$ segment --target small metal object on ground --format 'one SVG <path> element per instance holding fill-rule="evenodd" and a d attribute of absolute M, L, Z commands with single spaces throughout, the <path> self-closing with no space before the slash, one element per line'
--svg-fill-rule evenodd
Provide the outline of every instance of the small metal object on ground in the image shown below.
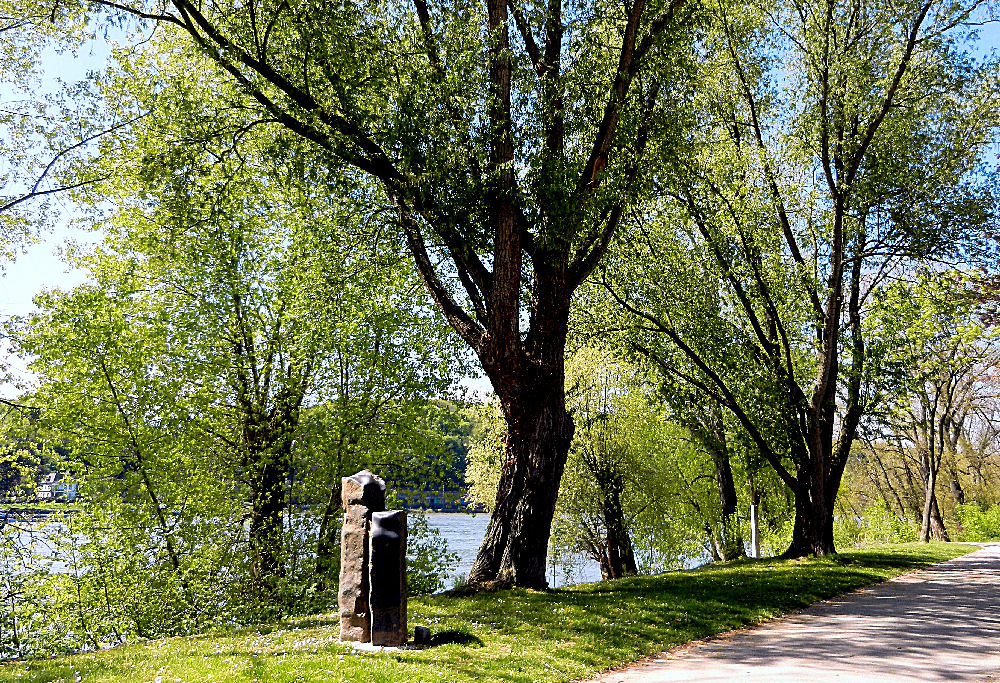
<path fill-rule="evenodd" d="M 429 628 L 424 626 L 417 626 L 414 630 L 414 643 L 417 645 L 427 645 L 431 643 L 431 633 Z"/>

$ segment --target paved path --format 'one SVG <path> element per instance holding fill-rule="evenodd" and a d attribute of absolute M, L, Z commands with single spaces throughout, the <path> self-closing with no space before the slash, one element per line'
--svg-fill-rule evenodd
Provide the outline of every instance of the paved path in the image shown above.
<path fill-rule="evenodd" d="M 1000 544 L 994 544 L 965 556 L 905 575 L 868 589 L 820 603 L 789 617 L 703 643 L 684 646 L 645 661 L 600 676 L 600 683 L 657 683 L 671 681 L 839 682 L 966 681 L 1000 681 Z"/>

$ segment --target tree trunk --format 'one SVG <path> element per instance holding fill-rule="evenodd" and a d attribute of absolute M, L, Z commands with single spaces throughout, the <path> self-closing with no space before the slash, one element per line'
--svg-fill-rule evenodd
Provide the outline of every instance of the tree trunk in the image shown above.
<path fill-rule="evenodd" d="M 936 541 L 949 542 L 950 539 L 947 533 L 943 519 L 940 513 L 935 495 L 931 505 L 930 524 L 930 529 L 931 535 Z"/>
<path fill-rule="evenodd" d="M 919 541 L 925 543 L 930 541 L 930 535 L 932 510 L 936 505 L 935 489 L 937 472 L 933 465 L 931 458 L 925 455 L 923 464 L 924 486 L 924 501 L 921 510 L 921 527 L 919 537 Z"/>
<path fill-rule="evenodd" d="M 939 541 L 948 541 L 949 539 L 943 520 L 940 514 L 935 491 L 937 475 L 937 468 L 932 466 L 927 468 L 927 474 L 925 488 L 925 495 L 921 518 L 920 542 L 928 542 L 932 539 Z"/>
<path fill-rule="evenodd" d="M 618 473 L 613 473 L 606 481 L 601 483 L 603 498 L 603 514 L 606 531 L 606 541 L 608 561 L 608 574 L 602 576 L 606 579 L 621 578 L 627 574 L 633 574 L 637 573 L 633 547 L 625 520 L 625 515 L 621 501 L 622 479 Z"/>
<path fill-rule="evenodd" d="M 795 496 L 795 517 L 792 540 L 788 549 L 781 556 L 788 558 L 811 556 L 824 556 L 835 552 L 833 537 L 833 516 L 826 506 L 813 504 L 811 492 L 807 482 L 807 486 L 801 486 Z"/>
<path fill-rule="evenodd" d="M 745 557 L 745 549 L 737 515 L 738 507 L 737 495 L 734 482 L 727 448 L 712 451 L 712 456 L 715 467 L 716 482 L 719 491 L 721 507 L 721 522 L 718 534 L 719 538 L 719 550 L 720 558 L 724 561 Z"/>
<path fill-rule="evenodd" d="M 483 542 L 469 576 L 469 583 L 473 585 L 513 585 L 539 589 L 547 588 L 546 571 L 547 549 L 559 486 L 574 431 L 573 420 L 565 409 L 561 375 L 559 384 L 535 399 L 511 406 L 522 429 L 512 428 L 508 417 L 508 433 L 506 445 L 506 462 L 501 473 L 496 502 Z M 538 415 L 531 421 L 532 412 Z"/>
<path fill-rule="evenodd" d="M 966 499 L 964 490 L 957 474 L 952 470 L 951 475 L 950 488 L 952 497 L 956 504 L 964 504 Z"/>
<path fill-rule="evenodd" d="M 247 469 L 251 508 L 249 530 L 250 571 L 258 597 L 263 602 L 273 604 L 277 598 L 278 582 L 285 574 L 284 558 L 283 517 L 288 504 L 286 487 L 291 465 L 292 435 L 298 423 L 297 404 L 280 401 L 271 415 L 260 415 L 247 419 L 243 429 L 245 447 L 244 460 Z"/>
<path fill-rule="evenodd" d="M 746 555 L 738 519 L 738 501 L 732 471 L 722 414 L 717 405 L 711 405 L 708 417 L 704 422 L 696 421 L 689 426 L 712 459 L 715 472 L 715 479 L 718 489 L 721 514 L 719 529 L 713 531 L 710 535 L 717 550 L 720 560 L 724 561 L 736 559 Z"/>
<path fill-rule="evenodd" d="M 795 514 L 792 539 L 788 549 L 781 556 L 791 558 L 810 556 L 823 556 L 835 553 L 833 534 L 833 521 L 834 503 L 839 486 L 841 471 L 828 472 L 822 464 L 832 459 L 812 453 L 802 459 L 797 472 L 797 486 L 794 492 Z"/>
<path fill-rule="evenodd" d="M 286 505 L 285 484 L 288 467 L 288 459 L 284 447 L 259 454 L 258 461 L 252 465 L 250 486 L 251 492 L 251 512 L 249 534 L 251 557 L 251 573 L 263 595 L 273 594 L 276 587 L 274 582 L 283 575 L 284 566 L 282 557 L 283 535 L 283 515 Z"/>
<path fill-rule="evenodd" d="M 471 586 L 518 586 L 536 589 L 547 589 L 546 570 L 548 543 L 561 479 L 574 433 L 574 423 L 565 406 L 565 349 L 572 289 L 567 281 L 565 262 L 554 257 L 550 265 L 542 266 L 540 257 L 536 254 L 531 312 L 527 332 L 522 341 L 516 316 L 512 328 L 499 328 L 494 336 L 489 334 L 479 351 L 479 358 L 500 400 L 506 423 L 505 463 L 501 471 L 496 502 L 484 539 L 469 576 Z"/>

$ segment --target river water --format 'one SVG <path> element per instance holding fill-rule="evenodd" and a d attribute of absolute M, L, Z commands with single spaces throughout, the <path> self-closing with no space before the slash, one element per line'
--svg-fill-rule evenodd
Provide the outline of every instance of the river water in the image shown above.
<path fill-rule="evenodd" d="M 449 513 L 425 512 L 429 528 L 438 530 L 447 543 L 448 550 L 458 556 L 458 565 L 449 574 L 445 581 L 446 588 L 452 588 L 456 581 L 460 581 L 467 577 L 484 536 L 490 514 Z M 25 521 L 22 532 L 17 534 L 19 547 L 32 549 L 37 555 L 34 562 L 47 565 L 48 570 L 59 574 L 66 570 L 64 563 L 53 554 L 50 535 L 55 529 L 46 526 L 43 520 Z M 550 587 L 558 587 L 580 583 L 598 581 L 602 578 L 597 563 L 584 555 L 575 555 L 560 562 L 551 562 L 547 574 Z"/>
<path fill-rule="evenodd" d="M 429 527 L 439 530 L 442 536 L 447 542 L 449 551 L 457 554 L 459 558 L 458 566 L 444 583 L 450 589 L 456 580 L 467 577 L 484 536 L 489 519 L 489 514 L 446 513 L 426 512 L 426 517 Z M 573 584 L 598 581 L 602 578 L 597 563 L 583 555 L 571 557 L 569 562 L 551 563 L 547 574 L 550 587 L 559 587 Z"/>

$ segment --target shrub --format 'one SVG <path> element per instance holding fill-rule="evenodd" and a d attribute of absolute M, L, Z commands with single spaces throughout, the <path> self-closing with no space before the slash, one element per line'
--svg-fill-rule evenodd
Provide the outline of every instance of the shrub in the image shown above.
<path fill-rule="evenodd" d="M 837 546 L 852 545 L 858 546 L 912 542 L 917 540 L 918 533 L 913 523 L 903 520 L 888 510 L 884 502 L 880 501 L 872 505 L 864 508 L 860 514 L 845 513 L 837 516 L 834 523 L 834 537 Z"/>
<path fill-rule="evenodd" d="M 445 581 L 458 562 L 458 555 L 449 551 L 446 540 L 437 529 L 429 527 L 425 513 L 410 510 L 408 514 L 407 567 L 407 587 L 409 595 L 427 595 L 446 589 Z"/>
<path fill-rule="evenodd" d="M 960 528 L 958 536 L 960 541 L 995 541 L 1000 540 L 1000 504 L 985 509 L 976 504 L 966 504 L 956 506 L 956 514 Z"/>

